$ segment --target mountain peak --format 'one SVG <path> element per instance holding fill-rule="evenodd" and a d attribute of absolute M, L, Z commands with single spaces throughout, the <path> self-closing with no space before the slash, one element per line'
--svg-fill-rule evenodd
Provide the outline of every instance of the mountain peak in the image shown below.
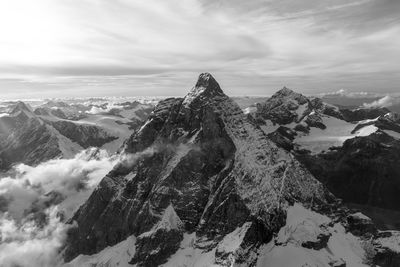
<path fill-rule="evenodd" d="M 17 112 L 24 111 L 28 113 L 32 113 L 31 108 L 30 110 L 30 106 L 29 108 L 28 105 L 21 101 L 18 101 L 16 105 L 11 112 L 11 114 L 16 114 Z"/>
<path fill-rule="evenodd" d="M 207 73 L 201 73 L 199 76 L 196 84 L 195 87 L 202 87 L 207 88 L 210 86 L 214 87 L 218 87 L 219 89 L 219 86 L 217 82 L 213 76 L 209 73 L 205 72 Z"/>
<path fill-rule="evenodd" d="M 274 95 L 287 96 L 295 94 L 299 94 L 290 89 L 285 86 L 284 87 L 275 93 Z"/>
<path fill-rule="evenodd" d="M 224 96 L 224 94 L 218 83 L 213 76 L 209 73 L 201 73 L 196 83 L 196 84 L 190 91 L 185 98 L 184 103 L 189 105 L 192 101 L 200 96 L 202 96 L 202 98 L 211 98 L 215 96 Z"/>

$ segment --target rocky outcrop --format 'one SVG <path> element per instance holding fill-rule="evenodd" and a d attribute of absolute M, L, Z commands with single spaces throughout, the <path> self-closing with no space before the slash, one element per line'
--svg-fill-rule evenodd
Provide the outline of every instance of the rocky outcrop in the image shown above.
<path fill-rule="evenodd" d="M 92 254 L 121 241 L 133 234 L 140 239 L 133 262 L 145 266 L 151 262 L 145 255 L 149 255 L 154 250 L 167 251 L 164 244 L 157 244 L 151 240 L 170 239 L 175 250 L 179 235 L 170 235 L 168 231 L 157 230 L 165 210 L 171 205 L 182 223 L 182 232 L 196 233 L 195 247 L 200 247 L 207 250 L 216 249 L 217 258 L 221 261 L 232 260 L 242 260 L 253 257 L 252 248 L 269 241 L 284 223 L 287 205 L 296 202 L 307 203 L 311 206 L 330 202 L 335 198 L 291 155 L 271 142 L 262 130 L 247 118 L 237 104 L 224 94 L 216 81 L 210 74 L 205 73 L 200 75 L 196 85 L 185 98 L 173 98 L 160 101 L 144 125 L 126 141 L 124 152 L 127 159 L 122 162 L 102 180 L 99 186 L 71 220 L 76 226 L 69 234 L 64 254 L 66 260 L 70 260 L 79 254 Z M 241 241 L 236 249 L 228 249 L 221 245 L 225 238 L 239 227 L 243 229 Z M 172 249 L 162 255 L 162 259 L 173 253 Z"/>
<path fill-rule="evenodd" d="M 302 111 L 306 111 L 310 102 L 308 98 L 285 87 L 275 93 L 272 97 L 263 103 L 257 104 L 257 108 L 256 115 L 261 117 L 272 121 L 279 124 L 286 124 L 290 123 L 294 121 L 298 122 L 306 115 Z M 304 109 L 299 112 L 299 108 L 302 107 Z"/>
<path fill-rule="evenodd" d="M 136 251 L 134 256 L 130 262 L 130 264 L 137 264 L 137 266 L 158 266 L 166 261 L 171 254 L 177 251 L 183 238 L 183 224 L 182 222 L 176 213 L 172 205 L 169 205 L 166 209 L 160 221 L 149 231 L 142 234 L 137 238 L 136 245 Z"/>
<path fill-rule="evenodd" d="M 0 170 L 8 170 L 13 164 L 20 162 L 27 164 L 37 164 L 41 162 L 61 155 L 61 151 L 58 146 L 58 141 L 56 137 L 50 133 L 46 126 L 41 120 L 37 119 L 31 110 L 23 102 L 19 102 L 10 114 L 10 116 L 0 117 Z"/>
<path fill-rule="evenodd" d="M 363 214 L 359 212 L 352 214 L 350 214 L 347 218 L 347 220 L 348 230 L 352 233 L 358 236 L 374 235 L 377 233 L 377 229 L 375 225 L 371 219 Z"/>

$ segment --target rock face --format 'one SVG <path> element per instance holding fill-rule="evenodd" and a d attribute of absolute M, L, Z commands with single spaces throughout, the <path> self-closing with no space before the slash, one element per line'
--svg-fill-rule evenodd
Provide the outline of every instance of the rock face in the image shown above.
<path fill-rule="evenodd" d="M 22 163 L 33 165 L 58 157 L 72 157 L 77 153 L 84 148 L 93 147 L 98 147 L 117 139 L 98 126 L 80 123 L 74 123 L 70 121 L 62 120 L 45 120 L 41 115 L 48 116 L 44 109 L 36 109 L 34 113 L 27 105 L 22 102 L 18 102 L 8 116 L 4 116 L 0 117 L 0 170 L 7 170 L 11 168 L 13 164 Z"/>
<path fill-rule="evenodd" d="M 107 132 L 100 128 L 96 126 L 90 125 L 82 125 L 76 124 L 72 122 L 66 121 L 59 121 L 49 122 L 54 128 L 72 141 L 77 143 L 84 148 L 93 147 L 99 147 L 118 138 L 113 136 L 110 136 Z"/>
<path fill-rule="evenodd" d="M 58 146 L 58 141 L 56 137 L 50 133 L 48 129 L 44 123 L 36 118 L 32 111 L 22 102 L 19 102 L 14 108 L 10 114 L 10 116 L 0 117 L 0 169 L 5 170 L 11 167 L 11 165 L 17 162 L 23 162 L 29 164 L 36 164 L 42 161 L 53 158 L 61 154 L 61 151 Z"/>
<path fill-rule="evenodd" d="M 71 219 L 77 226 L 70 231 L 64 255 L 67 262 L 80 254 L 91 254 L 122 241 L 132 234 L 138 237 L 139 242 L 132 260 L 140 266 L 153 266 L 157 257 L 150 256 L 151 251 L 159 251 L 161 261 L 174 252 L 183 232 L 196 233 L 195 246 L 210 250 L 219 246 L 217 258 L 221 261 L 242 260 L 252 257 L 251 249 L 269 241 L 285 222 L 286 209 L 289 203 L 299 202 L 308 205 L 326 204 L 335 198 L 291 155 L 271 142 L 260 128 L 248 119 L 236 103 L 224 94 L 215 79 L 208 72 L 200 75 L 195 87 L 183 98 L 166 99 L 158 104 L 143 127 L 126 141 L 124 150 L 127 160 L 118 165 L 104 178 L 88 200 Z M 242 238 L 237 250 L 225 249 L 220 243 L 238 228 L 242 229 Z M 182 227 L 162 227 L 166 214 L 172 214 L 173 221 L 181 221 Z M 161 239 L 170 240 L 172 245 L 170 249 Z"/>
<path fill-rule="evenodd" d="M 382 132 L 378 132 L 368 136 L 354 138 L 345 141 L 343 146 L 329 152 L 317 155 L 299 154 L 296 156 L 311 172 L 314 176 L 327 186 L 334 195 L 343 199 L 348 202 L 380 207 L 388 209 L 400 210 L 400 197 L 398 193 L 400 189 L 400 141 Z"/>
<path fill-rule="evenodd" d="M 163 216 L 153 229 L 140 235 L 137 239 L 136 244 L 136 252 L 130 263 L 133 264 L 137 264 L 145 266 L 157 266 L 166 262 L 167 258 L 178 249 L 183 238 L 183 224 L 182 222 L 176 213 L 172 205 L 169 205 L 164 212 Z"/>

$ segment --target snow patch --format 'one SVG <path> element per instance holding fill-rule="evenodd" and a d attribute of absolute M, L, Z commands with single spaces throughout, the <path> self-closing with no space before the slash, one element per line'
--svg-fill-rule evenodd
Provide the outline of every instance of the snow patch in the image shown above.
<path fill-rule="evenodd" d="M 179 250 L 169 258 L 168 262 L 160 266 L 167 267 L 185 267 L 189 266 L 194 267 L 206 267 L 219 266 L 215 264 L 215 252 L 216 248 L 213 249 L 207 252 L 195 246 L 196 240 L 196 233 L 189 234 L 185 233 Z"/>
<path fill-rule="evenodd" d="M 80 255 L 73 260 L 69 263 L 63 265 L 63 267 L 90 267 L 97 266 L 110 267 L 114 266 L 123 267 L 129 267 L 133 266 L 129 264 L 129 262 L 135 254 L 135 248 L 136 238 L 132 235 L 125 240 L 113 246 L 105 248 L 100 252 L 96 254 L 92 255 Z"/>
<path fill-rule="evenodd" d="M 288 209 L 286 224 L 280 231 L 277 238 L 264 246 L 260 249 L 258 261 L 256 266 L 261 267 L 265 266 L 274 267 L 279 267 L 283 266 L 288 267 L 308 266 L 319 267 L 330 267 L 335 263 L 337 264 L 342 263 L 347 266 L 358 267 L 365 267 L 369 265 L 364 264 L 365 252 L 362 246 L 362 240 L 345 231 L 344 227 L 339 224 L 325 228 L 329 232 L 330 236 L 325 248 L 318 250 L 305 248 L 301 245 L 302 241 L 308 241 L 311 234 L 320 232 L 320 226 L 330 222 L 329 218 L 305 208 L 298 203 Z M 286 241 L 283 243 L 278 241 Z"/>

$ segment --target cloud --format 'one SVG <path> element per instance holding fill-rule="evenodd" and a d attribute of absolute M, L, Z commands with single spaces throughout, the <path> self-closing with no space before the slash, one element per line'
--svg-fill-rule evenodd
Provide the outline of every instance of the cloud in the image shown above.
<path fill-rule="evenodd" d="M 315 93 L 328 88 L 347 88 L 351 91 L 396 91 L 400 78 L 396 56 L 400 54 L 399 3 L 394 0 L 368 0 L 288 1 L 255 0 L 250 2 L 197 0 L 180 1 L 174 0 L 158 1 L 154 0 L 142 1 L 135 0 L 99 1 L 83 0 L 76 4 L 66 0 L 55 1 L 43 0 L 37 3 L 27 0 L 16 0 L 7 4 L 7 8 L 0 9 L 0 54 L 1 68 L 0 87 L 8 89 L 1 93 L 17 97 L 30 95 L 34 97 L 40 94 L 47 97 L 85 95 L 184 95 L 199 72 L 212 71 L 230 94 L 239 95 L 246 89 L 246 94 L 270 95 L 284 84 L 299 89 L 304 93 Z"/>
<path fill-rule="evenodd" d="M 68 226 L 62 223 L 57 215 L 57 207 L 46 209 L 45 214 L 47 221 L 45 227 L 39 226 L 30 220 L 19 223 L 7 216 L 7 214 L 3 214 L 0 218 L 0 261 L 3 267 L 25 266 L 36 267 L 54 267 L 59 265 L 60 261 L 58 257 L 58 251 L 61 247 L 65 239 Z"/>
<path fill-rule="evenodd" d="M 105 151 L 97 149 L 86 149 L 72 159 L 57 159 L 44 162 L 34 167 L 22 164 L 17 165 L 13 170 L 12 175 L 0 179 L 0 261 L 4 267 L 20 266 L 25 267 L 55 267 L 63 264 L 59 254 L 66 236 L 67 231 L 71 226 L 64 223 L 73 213 L 86 200 L 102 178 L 117 164 L 122 164 L 129 169 L 141 159 L 150 157 L 161 150 L 173 152 L 178 155 L 183 155 L 191 149 L 196 149 L 196 145 L 190 144 L 171 145 L 167 144 L 157 144 L 143 151 L 136 153 L 128 153 L 110 157 Z"/>
<path fill-rule="evenodd" d="M 340 89 L 336 91 L 321 93 L 316 95 L 323 97 L 339 97 L 358 98 L 374 98 L 381 97 L 385 94 L 381 93 L 375 92 L 362 92 L 364 91 L 358 92 L 352 92 L 345 89 Z"/>
<path fill-rule="evenodd" d="M 57 265 L 60 260 L 57 256 L 65 237 L 66 232 L 69 226 L 64 224 L 65 220 L 70 217 L 77 208 L 86 200 L 102 178 L 108 173 L 119 160 L 117 156 L 109 157 L 106 151 L 95 149 L 88 149 L 80 153 L 71 159 L 57 159 L 44 162 L 34 167 L 22 164 L 17 165 L 10 176 L 0 178 L 0 261 L 4 267 L 24 266 L 46 266 L 53 267 Z"/>
<path fill-rule="evenodd" d="M 400 99 L 399 97 L 395 97 L 388 95 L 370 103 L 365 103 L 362 105 L 366 108 L 377 108 L 390 107 L 392 106 L 400 103 Z"/>
<path fill-rule="evenodd" d="M 110 158 L 105 151 L 100 151 L 91 149 L 81 152 L 72 159 L 56 159 L 45 162 L 33 167 L 24 164 L 20 164 L 15 167 L 13 177 L 5 177 L 0 179 L 0 190 L 3 201 L 8 205 L 3 204 L 2 211 L 6 210 L 11 217 L 19 221 L 34 210 L 40 211 L 47 207 L 54 205 L 59 205 L 60 212 L 63 212 L 66 217 L 70 216 L 75 209 L 90 195 L 91 191 L 98 183 L 112 168 L 116 162 L 116 158 Z"/>
<path fill-rule="evenodd" d="M 151 146 L 142 151 L 135 153 L 126 153 L 122 155 L 120 159 L 120 163 L 126 168 L 130 168 L 136 164 L 139 160 L 151 157 L 151 156 L 162 151 L 165 152 L 173 153 L 178 156 L 181 156 L 185 154 L 190 150 L 195 150 L 200 151 L 198 146 L 192 143 L 187 143 L 185 144 L 181 143 L 176 145 L 174 144 L 170 144 L 158 143 Z"/>

